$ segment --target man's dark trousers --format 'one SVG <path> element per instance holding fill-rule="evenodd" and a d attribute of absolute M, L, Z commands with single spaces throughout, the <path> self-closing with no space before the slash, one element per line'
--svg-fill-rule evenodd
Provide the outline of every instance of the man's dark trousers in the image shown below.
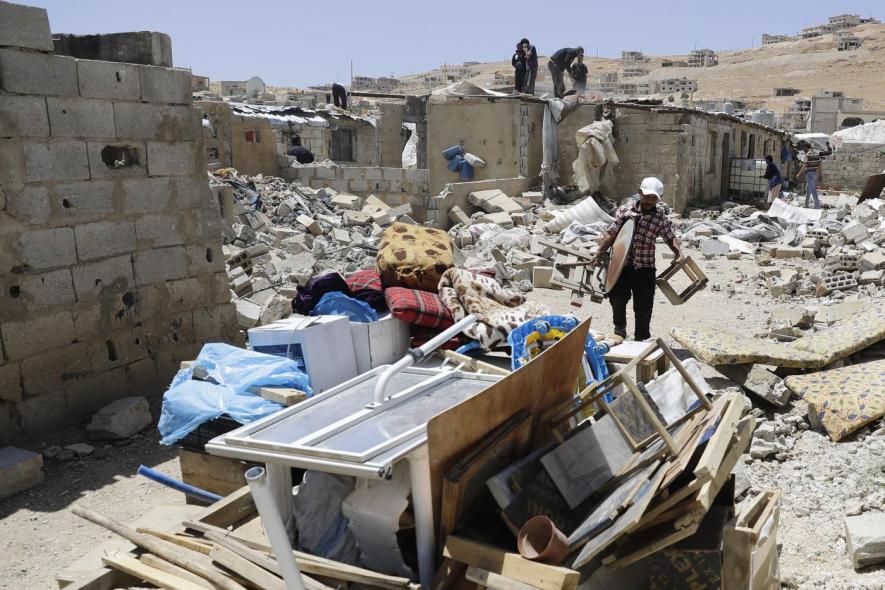
<path fill-rule="evenodd" d="M 613 311 L 613 321 L 616 334 L 626 338 L 627 334 L 627 305 L 632 295 L 635 320 L 635 340 L 640 341 L 650 339 L 650 325 L 654 301 L 656 272 L 654 268 L 646 268 L 636 269 L 632 266 L 625 266 L 613 289 L 608 295 Z"/>

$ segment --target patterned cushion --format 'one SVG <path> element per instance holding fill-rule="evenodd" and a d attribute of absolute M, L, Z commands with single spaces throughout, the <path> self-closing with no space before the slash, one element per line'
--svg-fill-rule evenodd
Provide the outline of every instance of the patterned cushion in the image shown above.
<path fill-rule="evenodd" d="M 807 401 L 810 407 L 817 415 L 818 419 L 833 441 L 837 441 L 853 432 L 885 415 L 885 360 L 871 362 L 807 375 L 788 376 L 785 380 L 786 387 Z"/>
<path fill-rule="evenodd" d="M 453 316 L 437 294 L 423 291 L 398 287 L 389 287 L 384 292 L 388 307 L 394 317 L 407 323 L 426 327 L 444 329 L 454 324 Z"/>
<path fill-rule="evenodd" d="M 885 308 L 871 304 L 870 308 L 833 325 L 826 329 L 803 337 L 787 346 L 797 350 L 814 353 L 827 357 L 829 363 L 840 360 L 885 338 Z"/>
<path fill-rule="evenodd" d="M 382 291 L 382 287 L 379 273 L 375 270 L 364 270 L 353 273 L 345 279 L 348 286 L 352 292 L 354 292 L 366 289 L 378 291 Z"/>
<path fill-rule="evenodd" d="M 829 359 L 822 355 L 777 343 L 712 329 L 684 329 L 674 328 L 671 332 L 673 338 L 702 360 L 711 365 L 759 363 L 792 368 L 814 368 L 821 367 L 829 363 Z"/>
<path fill-rule="evenodd" d="M 385 289 L 391 287 L 403 287 L 436 293 L 439 280 L 445 271 L 454 266 L 453 249 L 450 237 L 442 230 L 403 223 L 393 223 L 383 234 L 376 260 L 382 284 Z"/>

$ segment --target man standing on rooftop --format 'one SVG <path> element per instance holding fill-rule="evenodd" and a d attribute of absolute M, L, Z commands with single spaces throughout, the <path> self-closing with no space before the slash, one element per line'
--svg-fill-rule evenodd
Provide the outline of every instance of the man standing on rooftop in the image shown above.
<path fill-rule="evenodd" d="M 583 56 L 585 50 L 580 46 L 573 48 L 563 48 L 555 52 L 551 57 L 548 63 L 548 68 L 550 71 L 553 83 L 554 92 L 555 98 L 562 98 L 565 94 L 564 72 L 569 72 L 573 61 L 579 56 Z"/>

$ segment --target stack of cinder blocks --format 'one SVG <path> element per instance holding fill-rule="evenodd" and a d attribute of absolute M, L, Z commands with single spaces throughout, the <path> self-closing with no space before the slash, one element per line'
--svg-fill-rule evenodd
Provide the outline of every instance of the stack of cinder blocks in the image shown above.
<path fill-rule="evenodd" d="M 54 54 L 46 10 L 0 2 L 0 286 L 0 442 L 21 433 L 33 435 L 83 419 L 113 399 L 150 391 L 167 382 L 181 360 L 193 358 L 204 341 L 237 340 L 236 325 L 221 248 L 220 213 L 207 184 L 199 112 L 191 104 L 191 76 L 189 70 L 79 59 Z"/>

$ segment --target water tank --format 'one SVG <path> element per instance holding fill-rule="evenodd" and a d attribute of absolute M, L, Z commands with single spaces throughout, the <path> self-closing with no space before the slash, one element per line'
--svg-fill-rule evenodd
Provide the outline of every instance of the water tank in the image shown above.
<path fill-rule="evenodd" d="M 734 115 L 734 107 L 732 103 L 730 102 L 725 102 L 723 105 L 723 112 L 724 112 L 729 115 Z"/>
<path fill-rule="evenodd" d="M 246 82 L 246 96 L 250 98 L 256 98 L 265 92 L 265 84 L 261 78 L 256 76 L 254 76 Z"/>

